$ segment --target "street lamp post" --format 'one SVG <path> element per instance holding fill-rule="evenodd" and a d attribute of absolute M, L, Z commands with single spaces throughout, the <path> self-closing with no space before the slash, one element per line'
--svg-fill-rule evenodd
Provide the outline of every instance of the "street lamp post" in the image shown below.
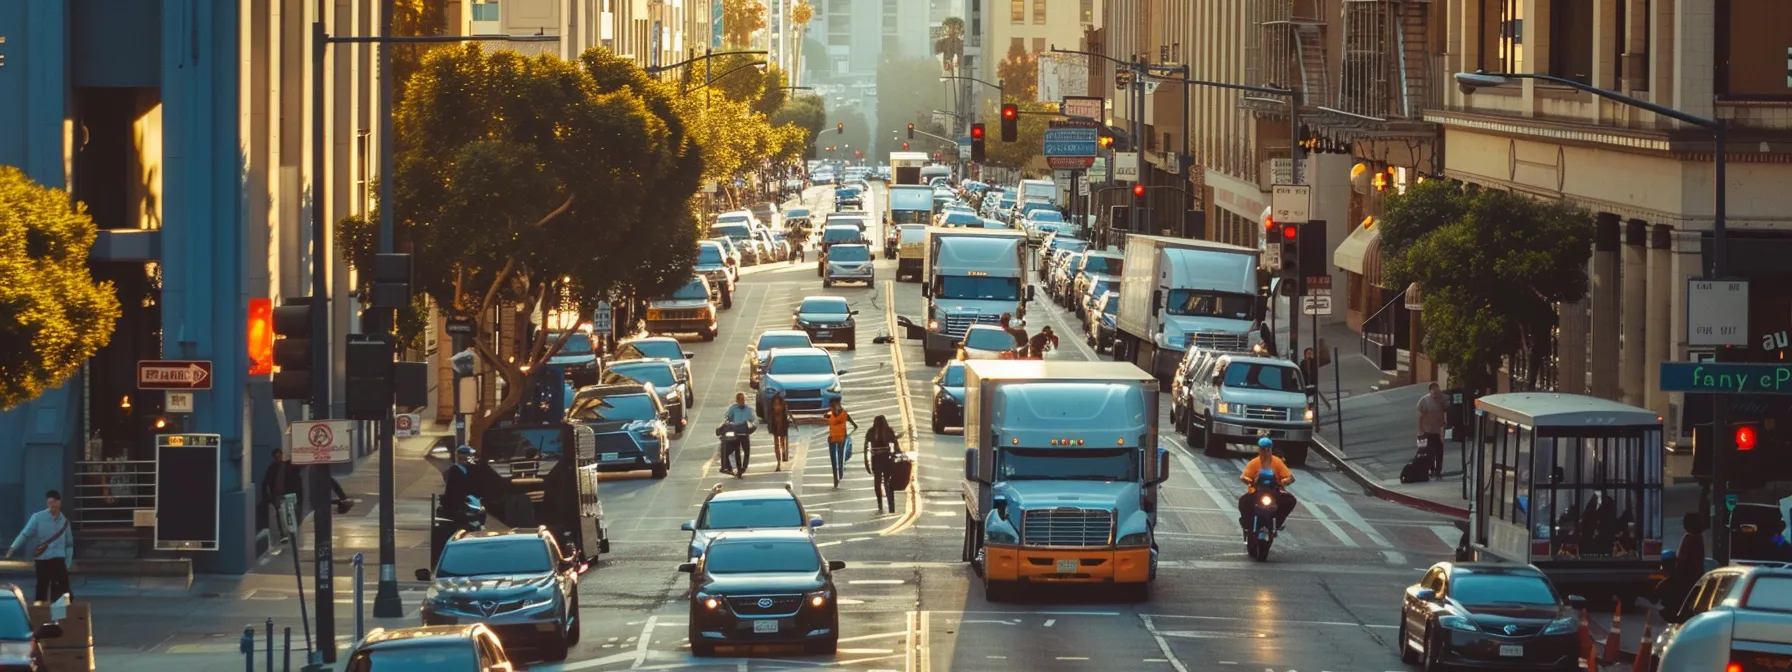
<path fill-rule="evenodd" d="M 317 19 L 312 26 L 312 168 L 311 185 L 312 341 L 314 364 L 312 419 L 330 418 L 328 361 L 331 332 L 328 317 L 329 296 L 324 292 L 328 279 L 326 192 L 324 77 L 328 47 L 337 44 L 376 44 L 380 84 L 377 102 L 380 117 L 378 253 L 391 253 L 394 248 L 393 176 L 394 172 L 393 90 L 390 45 L 498 41 L 538 42 L 559 40 L 558 36 L 473 35 L 469 36 L 394 36 L 392 27 L 395 10 L 390 1 L 381 3 L 380 36 L 329 36 L 322 19 L 327 13 L 327 0 L 317 0 Z M 314 540 L 316 559 L 314 592 L 318 635 L 314 663 L 335 663 L 332 530 L 328 465 L 313 466 Z M 380 502 L 379 577 L 373 612 L 377 618 L 401 618 L 404 612 L 396 584 L 393 430 L 390 412 L 378 424 Z M 392 317 L 372 310 L 365 321 L 368 332 L 389 334 L 394 327 Z"/>
<path fill-rule="evenodd" d="M 1531 79 L 1565 86 L 1631 107 L 1637 108 L 1710 131 L 1713 138 L 1714 163 L 1712 257 L 1708 272 L 1712 279 L 1723 279 L 1727 276 L 1726 167 L 1727 152 L 1725 128 L 1720 120 L 1696 115 L 1569 79 L 1539 73 L 1490 73 L 1479 71 L 1473 73 L 1459 72 L 1454 77 L 1466 95 L 1478 89 L 1499 87 L 1521 79 Z M 1712 439 L 1716 445 L 1710 460 L 1710 518 L 1713 531 L 1727 509 L 1725 497 L 1729 490 L 1727 455 L 1734 438 L 1722 429 L 1727 422 L 1723 395 L 1712 395 Z M 1712 543 L 1713 558 L 1721 565 L 1730 560 L 1728 533 L 1714 533 Z"/>

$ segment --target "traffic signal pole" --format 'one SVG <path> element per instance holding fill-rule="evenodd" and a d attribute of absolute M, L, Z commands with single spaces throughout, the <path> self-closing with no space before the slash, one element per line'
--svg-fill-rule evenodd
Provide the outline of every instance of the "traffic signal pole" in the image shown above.
<path fill-rule="evenodd" d="M 395 494 L 394 419 L 389 408 L 384 418 L 377 422 L 380 469 L 379 571 L 373 614 L 377 618 L 402 618 L 405 612 L 398 594 L 395 553 Z M 387 177 L 395 174 L 395 143 L 392 114 L 379 114 L 379 199 L 378 249 L 381 254 L 394 252 L 393 180 Z M 391 45 L 384 43 L 377 45 L 377 70 L 379 74 L 378 104 L 380 110 L 393 111 L 395 106 Z M 380 37 L 392 37 L 397 0 L 380 2 Z M 395 323 L 369 325 L 378 329 L 375 334 L 391 334 Z"/>
<path fill-rule="evenodd" d="M 311 256 L 312 268 L 310 345 L 312 349 L 310 420 L 330 418 L 332 369 L 330 357 L 331 331 L 328 261 L 325 185 L 327 181 L 325 123 L 325 62 L 329 40 L 323 20 L 327 13 L 329 0 L 317 0 L 312 39 L 312 129 Z M 309 669 L 322 669 L 320 665 L 336 662 L 333 579 L 333 531 L 330 500 L 332 477 L 330 464 L 317 464 L 310 469 L 314 540 L 314 596 L 317 627 L 314 649 L 308 657 Z"/>

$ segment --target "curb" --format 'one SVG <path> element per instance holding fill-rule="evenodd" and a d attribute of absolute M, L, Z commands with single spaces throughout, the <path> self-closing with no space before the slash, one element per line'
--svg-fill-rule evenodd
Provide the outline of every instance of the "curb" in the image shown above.
<path fill-rule="evenodd" d="M 1368 494 L 1384 500 L 1466 521 L 1470 513 L 1467 509 L 1396 491 L 1381 484 L 1370 474 L 1345 460 L 1342 452 L 1327 439 L 1320 435 L 1315 434 L 1312 446 L 1322 457 L 1336 466 L 1348 477 L 1366 490 Z"/>

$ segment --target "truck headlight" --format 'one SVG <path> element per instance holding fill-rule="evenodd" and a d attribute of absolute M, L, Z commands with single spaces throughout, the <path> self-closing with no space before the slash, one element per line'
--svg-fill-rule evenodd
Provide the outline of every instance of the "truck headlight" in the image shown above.
<path fill-rule="evenodd" d="M 827 393 L 837 394 L 841 393 L 841 385 L 839 381 L 835 379 L 826 389 Z"/>
<path fill-rule="evenodd" d="M 1304 413 L 1304 421 L 1308 422 L 1312 422 L 1315 418 L 1315 411 L 1311 408 L 1307 408 Z"/>
<path fill-rule="evenodd" d="M 1147 546 L 1150 542 L 1150 532 L 1138 532 L 1136 533 L 1128 534 L 1120 537 L 1117 542 L 1117 546 Z"/>
<path fill-rule="evenodd" d="M 1217 404 L 1217 412 L 1223 415 L 1227 415 L 1231 413 L 1230 403 L 1222 401 Z"/>
<path fill-rule="evenodd" d="M 940 322 L 936 319 L 929 319 L 927 323 L 927 329 L 930 331 L 939 331 L 940 327 Z"/>

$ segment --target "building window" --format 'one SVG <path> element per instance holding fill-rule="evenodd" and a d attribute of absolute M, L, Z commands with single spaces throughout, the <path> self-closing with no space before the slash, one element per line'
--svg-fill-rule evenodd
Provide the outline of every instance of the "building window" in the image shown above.
<path fill-rule="evenodd" d="M 1033 0 L 1033 23 L 1040 25 L 1046 24 L 1047 11 L 1046 4 L 1046 0 Z"/>
<path fill-rule="evenodd" d="M 1094 22 L 1093 7 L 1093 0 L 1081 0 L 1080 5 L 1080 23 L 1091 26 Z"/>
<path fill-rule="evenodd" d="M 1549 7 L 1550 14 L 1549 67 L 1550 74 L 1590 85 L 1592 81 L 1593 53 L 1593 4 L 1585 0 L 1550 0 Z"/>
<path fill-rule="evenodd" d="M 1033 53 L 1044 53 L 1046 49 L 1046 38 L 1041 37 L 1033 38 Z"/>
<path fill-rule="evenodd" d="M 1011 44 L 1008 54 L 1024 54 L 1026 50 L 1024 38 L 1011 38 Z"/>
<path fill-rule="evenodd" d="M 1026 0 L 1010 0 L 1011 8 L 1011 22 L 1015 24 L 1024 24 L 1026 16 L 1025 10 Z"/>
<path fill-rule="evenodd" d="M 1717 27 L 1716 32 L 1717 52 L 1720 60 L 1714 89 L 1717 94 L 1730 98 L 1785 100 L 1792 99 L 1792 42 L 1785 28 L 1786 5 L 1768 0 L 1716 0 Z"/>
<path fill-rule="evenodd" d="M 1516 73 L 1525 71 L 1525 46 L 1523 42 L 1524 0 L 1478 0 L 1482 21 L 1477 42 L 1480 54 L 1480 69 L 1492 72 Z"/>

